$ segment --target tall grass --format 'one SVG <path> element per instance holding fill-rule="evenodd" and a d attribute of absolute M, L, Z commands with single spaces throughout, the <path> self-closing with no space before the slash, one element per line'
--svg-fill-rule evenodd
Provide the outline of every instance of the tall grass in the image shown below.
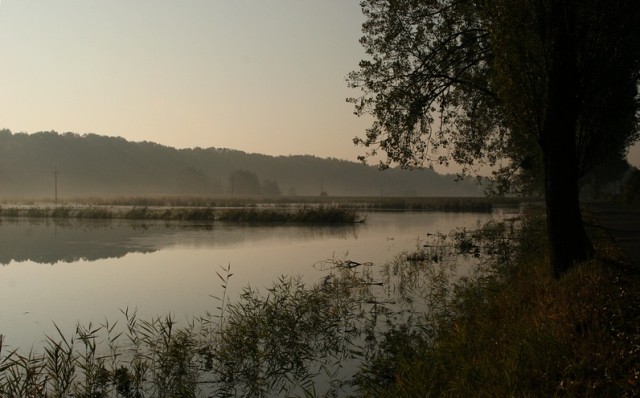
<path fill-rule="evenodd" d="M 0 217 L 11 218 L 27 218 L 80 219 L 117 219 L 140 220 L 188 221 L 211 222 L 215 221 L 238 222 L 285 223 L 351 224 L 362 221 L 353 209 L 343 208 L 332 206 L 323 206 L 273 209 L 269 208 L 254 208 L 220 209 L 193 207 L 181 208 L 157 208 L 145 207 L 119 208 L 92 206 L 88 207 L 69 207 L 61 206 L 53 208 L 43 207 L 11 208 L 0 208 Z"/>
<path fill-rule="evenodd" d="M 520 203 L 523 199 L 511 198 L 463 197 L 416 197 L 364 196 L 357 197 L 351 196 L 289 196 L 271 197 L 249 196 L 215 196 L 211 197 L 203 196 L 177 196 L 83 197 L 58 199 L 58 203 L 66 206 L 77 204 L 88 206 L 155 207 L 210 207 L 214 208 L 227 207 L 258 207 L 265 204 L 274 206 L 294 204 L 309 205 L 321 204 L 326 205 L 368 206 L 373 208 L 388 209 L 412 209 L 416 210 L 425 209 L 465 208 L 470 211 L 475 207 L 482 207 L 486 205 L 511 205 Z M 6 205 L 17 203 L 32 206 L 36 205 L 37 200 L 26 198 L 16 198 L 11 200 L 5 199 L 0 199 L 1 204 Z M 45 206 L 53 206 L 53 199 L 48 202 L 44 201 Z"/>
<path fill-rule="evenodd" d="M 271 222 L 284 223 L 348 224 L 352 224 L 361 221 L 354 210 L 330 206 L 321 206 L 317 207 L 302 207 L 291 210 L 273 209 L 257 209 L 253 208 L 247 209 L 230 209 L 221 211 L 217 219 L 221 221 L 238 222 L 271 223 Z"/>
<path fill-rule="evenodd" d="M 500 261 L 480 270 L 473 278 L 464 279 L 455 285 L 455 292 L 442 315 L 435 318 L 435 333 L 427 333 L 398 329 L 388 332 L 377 352 L 358 377 L 365 396 L 388 397 L 441 396 L 454 397 L 469 396 L 480 397 L 516 396 L 521 397 L 556 396 L 618 397 L 639 395 L 640 357 L 640 340 L 637 329 L 640 313 L 637 306 L 639 294 L 637 271 L 620 264 L 611 245 L 593 230 L 601 255 L 599 259 L 575 267 L 560 280 L 551 279 L 544 257 L 546 243 L 539 228 L 529 223 L 518 240 L 519 249 L 512 261 Z"/>

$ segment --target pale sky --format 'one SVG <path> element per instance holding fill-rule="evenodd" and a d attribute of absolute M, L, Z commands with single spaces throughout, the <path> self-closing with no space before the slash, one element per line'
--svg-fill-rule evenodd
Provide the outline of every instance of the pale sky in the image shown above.
<path fill-rule="evenodd" d="M 147 140 L 177 147 L 222 147 L 275 155 L 305 154 L 354 160 L 363 151 L 352 144 L 352 138 L 362 133 L 369 123 L 353 115 L 353 107 L 344 100 L 355 92 L 346 86 L 345 77 L 364 55 L 358 40 L 363 19 L 357 0 L 1 0 L 0 7 L 0 126 L 16 132 L 56 131 L 120 136 L 133 141 Z"/>
<path fill-rule="evenodd" d="M 222 147 L 273 155 L 307 154 L 353 160 L 365 150 L 352 145 L 352 137 L 363 134 L 371 121 L 353 116 L 353 107 L 344 99 L 359 93 L 348 88 L 345 79 L 347 75 L 365 55 L 358 41 L 363 17 L 357 0 L 0 0 L 0 127 L 17 132 L 55 131 L 120 136 L 133 141 L 145 140 L 176 147 Z M 635 147 L 630 158 L 633 164 L 640 165 L 640 148 Z"/>

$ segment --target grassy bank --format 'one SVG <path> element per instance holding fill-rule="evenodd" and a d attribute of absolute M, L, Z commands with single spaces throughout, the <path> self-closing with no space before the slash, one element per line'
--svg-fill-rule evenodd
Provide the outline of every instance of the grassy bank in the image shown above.
<path fill-rule="evenodd" d="M 576 267 L 559 280 L 551 279 L 545 261 L 545 242 L 541 226 L 529 224 L 519 238 L 520 249 L 514 260 L 491 265 L 475 277 L 457 285 L 453 298 L 436 321 L 435 334 L 409 332 L 400 328 L 387 333 L 378 350 L 359 377 L 364 396 L 389 397 L 442 396 L 451 397 L 541 397 L 561 396 L 572 397 L 636 397 L 640 392 L 640 289 L 638 272 L 622 261 L 620 254 L 603 231 L 595 227 L 590 229 L 599 253 L 598 259 Z"/>

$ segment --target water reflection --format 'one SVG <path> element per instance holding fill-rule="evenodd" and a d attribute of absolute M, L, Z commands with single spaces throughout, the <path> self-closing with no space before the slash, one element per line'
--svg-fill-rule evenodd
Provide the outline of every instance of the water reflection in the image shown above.
<path fill-rule="evenodd" d="M 13 262 L 29 261 L 41 264 L 71 263 L 81 261 L 95 261 L 103 259 L 120 258 L 130 253 L 151 253 L 171 247 L 202 248 L 231 247 L 271 240 L 308 240 L 332 238 L 343 239 L 352 238 L 357 239 L 357 226 L 253 226 L 231 225 L 223 223 L 210 224 L 154 221 L 138 222 L 115 220 L 68 220 L 58 221 L 34 220 L 2 221 L 0 225 L 0 241 L 4 242 L 0 250 L 0 264 L 7 265 Z"/>
<path fill-rule="evenodd" d="M 418 240 L 433 232 L 450 230 L 462 226 L 473 226 L 497 215 L 486 213 L 389 213 L 368 213 L 366 223 L 353 226 L 259 226 L 215 223 L 211 225 L 185 223 L 110 221 L 97 222 L 73 221 L 63 223 L 43 222 L 0 222 L 0 262 L 8 266 L 0 267 L 0 333 L 6 337 L 5 343 L 13 347 L 38 347 L 45 334 L 56 333 L 53 322 L 66 332 L 73 332 L 77 322 L 84 324 L 120 319 L 120 309 L 136 307 L 141 318 L 171 314 L 182 320 L 205 313 L 217 305 L 211 297 L 222 293 L 216 272 L 230 264 L 233 275 L 227 290 L 230 301 L 238 297 L 246 286 L 261 289 L 269 287 L 282 275 L 300 275 L 305 284 L 317 283 L 328 275 L 313 265 L 326 259 L 338 258 L 383 265 L 403 250 L 416 248 Z M 46 268 L 40 264 L 57 264 Z"/>

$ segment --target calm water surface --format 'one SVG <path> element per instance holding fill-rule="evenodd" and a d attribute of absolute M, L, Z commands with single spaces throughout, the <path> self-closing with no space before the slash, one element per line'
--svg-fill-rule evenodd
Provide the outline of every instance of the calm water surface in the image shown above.
<path fill-rule="evenodd" d="M 139 317 L 144 319 L 171 314 L 179 321 L 185 321 L 208 310 L 213 311 L 218 303 L 210 296 L 221 294 L 220 281 L 215 273 L 230 265 L 232 274 L 228 292 L 231 298 L 238 296 L 247 285 L 264 290 L 282 275 L 300 275 L 308 284 L 318 282 L 325 274 L 317 264 L 335 258 L 383 265 L 401 252 L 415 248 L 420 239 L 433 232 L 447 232 L 458 227 L 473 227 L 492 218 L 502 218 L 504 210 L 491 213 L 388 212 L 380 213 L 366 213 L 366 223 L 353 226 L 261 226 L 221 224 L 208 225 L 156 222 L 134 223 L 126 221 L 57 223 L 42 221 L 1 221 L 0 226 L 0 331 L 9 347 L 39 348 L 45 334 L 55 334 L 54 322 L 66 333 L 71 333 L 78 322 L 83 324 L 122 320 L 120 309 L 137 309 Z"/>

